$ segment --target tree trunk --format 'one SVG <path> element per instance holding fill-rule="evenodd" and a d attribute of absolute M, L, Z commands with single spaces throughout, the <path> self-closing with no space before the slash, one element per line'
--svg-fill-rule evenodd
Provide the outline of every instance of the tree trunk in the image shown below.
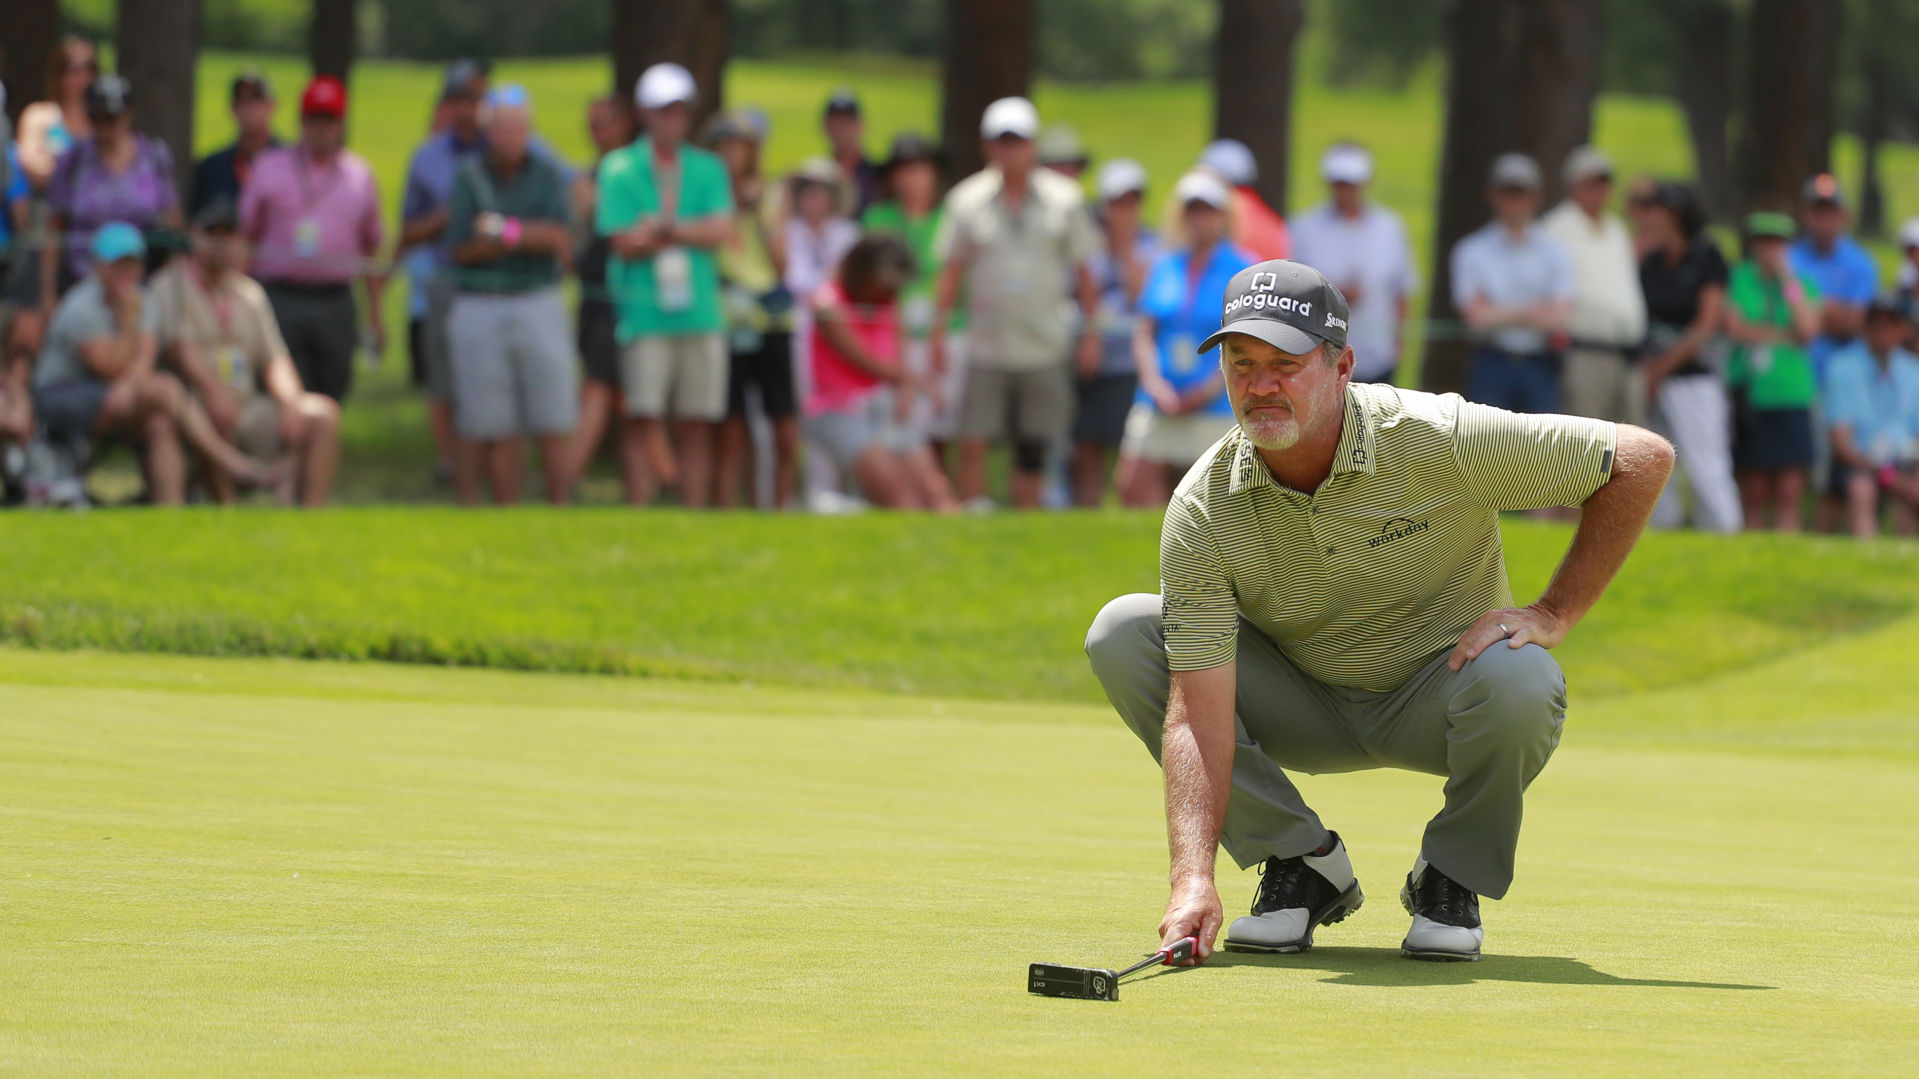
<path fill-rule="evenodd" d="M 1786 209 L 1793 206 L 1807 177 L 1827 170 L 1833 121 L 1833 77 L 1836 71 L 1840 5 L 1829 0 L 1753 0 L 1747 82 L 1738 153 L 1740 190 L 1744 209 Z"/>
<path fill-rule="evenodd" d="M 196 92 L 196 66 L 201 20 L 201 0 L 119 0 L 116 43 L 119 71 L 132 83 L 136 129 L 165 141 L 172 154 L 180 190 L 187 190 L 193 159 L 193 138 Z"/>
<path fill-rule="evenodd" d="M 727 0 L 613 0 L 612 46 L 615 74 L 614 95 L 629 103 L 640 74 L 651 64 L 670 61 L 681 64 L 693 75 L 699 96 L 692 110 L 694 132 L 723 105 L 729 16 Z"/>
<path fill-rule="evenodd" d="M 1880 149 L 1888 135 L 1889 115 L 1893 104 L 1885 42 L 1891 38 L 1885 2 L 1872 4 L 1869 25 L 1871 30 L 1863 44 L 1861 59 L 1865 84 L 1865 98 L 1860 127 L 1862 151 L 1862 172 L 1857 229 L 1870 237 L 1883 235 L 1885 230 L 1885 200 L 1880 178 Z"/>
<path fill-rule="evenodd" d="M 946 0 L 942 88 L 941 143 L 954 178 L 976 173 L 983 165 L 979 124 L 986 106 L 1001 97 L 1029 95 L 1037 29 L 1036 6 L 1027 0 Z"/>
<path fill-rule="evenodd" d="M 1485 199 L 1487 173 L 1495 157 L 1510 150 L 1527 153 L 1537 160 L 1545 177 L 1548 201 L 1558 196 L 1560 166 L 1570 150 L 1588 141 L 1601 51 L 1601 0 L 1450 0 L 1445 18 L 1448 64 L 1446 112 L 1428 319 L 1436 325 L 1428 337 L 1421 379 L 1427 389 L 1445 391 L 1463 388 L 1470 349 L 1451 298 L 1450 255 L 1455 243 L 1490 219 Z"/>
<path fill-rule="evenodd" d="M 357 45 L 357 0 L 313 0 L 309 47 L 311 68 L 314 75 L 332 75 L 347 84 Z"/>
<path fill-rule="evenodd" d="M 1287 204 L 1288 161 L 1295 44 L 1305 18 L 1303 0 L 1220 0 L 1214 84 L 1214 137 L 1236 139 L 1250 148 L 1258 168 L 1257 191 L 1268 204 L 1284 213 Z"/>
<path fill-rule="evenodd" d="M 1726 0 L 1707 0 L 1668 8 L 1684 61 L 1676 65 L 1675 94 L 1686 120 L 1695 158 L 1695 168 L 1709 214 L 1722 220 L 1733 213 L 1738 203 L 1727 132 L 1732 110 L 1735 13 Z"/>
<path fill-rule="evenodd" d="M 6 87 L 6 115 L 16 123 L 19 115 L 26 105 L 43 97 L 46 83 L 46 63 L 57 42 L 60 16 L 58 0 L 8 0 L 7 14 L 0 21 L 0 76 Z"/>

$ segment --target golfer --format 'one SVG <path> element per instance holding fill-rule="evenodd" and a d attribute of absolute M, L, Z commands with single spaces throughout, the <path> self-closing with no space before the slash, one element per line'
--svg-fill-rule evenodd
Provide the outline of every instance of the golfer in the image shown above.
<path fill-rule="evenodd" d="M 1098 613 L 1085 643 L 1094 670 L 1116 710 L 1164 767 L 1172 891 L 1159 931 L 1168 943 L 1197 935 L 1196 963 L 1209 956 L 1224 919 L 1213 873 L 1219 843 L 1241 868 L 1263 866 L 1252 911 L 1227 929 L 1228 949 L 1285 953 L 1309 948 L 1315 927 L 1342 920 L 1364 900 L 1342 842 L 1301 799 L 1286 770 L 1323 773 L 1392 766 L 1446 777 L 1443 808 L 1430 821 L 1400 897 L 1413 919 L 1401 953 L 1424 960 L 1477 960 L 1483 938 L 1478 897 L 1502 898 L 1511 883 L 1525 791 L 1558 744 L 1567 699 L 1563 675 L 1549 652 L 1597 600 L 1640 535 L 1674 462 L 1669 443 L 1635 426 L 1557 415 L 1526 415 L 1382 384 L 1353 383 L 1347 300 L 1321 273 L 1303 264 L 1273 259 L 1242 270 L 1227 284 L 1220 330 L 1198 347 L 1218 347 L 1236 425 L 1181 481 L 1166 512 L 1161 539 L 1161 595 L 1124 595 Z M 1572 544 L 1543 596 L 1529 606 L 1513 607 L 1502 556 L 1498 512 L 1564 505 L 1584 507 Z"/>

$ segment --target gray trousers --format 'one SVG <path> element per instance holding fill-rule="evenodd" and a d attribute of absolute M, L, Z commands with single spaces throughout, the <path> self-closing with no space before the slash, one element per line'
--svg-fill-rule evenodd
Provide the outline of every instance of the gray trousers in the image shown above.
<path fill-rule="evenodd" d="M 1511 884 L 1525 792 L 1558 745 L 1566 704 L 1565 680 L 1550 652 L 1531 643 L 1515 650 L 1498 643 L 1454 673 L 1447 668 L 1448 651 L 1439 652 L 1399 689 L 1381 693 L 1324 684 L 1299 671 L 1271 639 L 1242 618 L 1237 641 L 1236 749 L 1221 844 L 1243 870 L 1272 857 L 1287 858 L 1313 851 L 1328 831 L 1285 774 L 1287 768 L 1315 775 L 1391 766 L 1446 777 L 1443 807 L 1425 829 L 1421 853 L 1441 872 L 1479 895 L 1501 899 Z M 1086 650 L 1095 673 L 1119 715 L 1159 760 L 1170 680 L 1161 626 L 1161 596 L 1133 593 L 1102 608 L 1087 635 Z"/>

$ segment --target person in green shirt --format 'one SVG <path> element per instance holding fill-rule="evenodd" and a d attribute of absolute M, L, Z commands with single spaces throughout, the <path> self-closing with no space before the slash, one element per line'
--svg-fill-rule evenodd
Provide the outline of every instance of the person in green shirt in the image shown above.
<path fill-rule="evenodd" d="M 941 192 L 942 176 L 938 149 L 921 136 L 907 131 L 895 137 L 879 175 L 884 198 L 867 209 L 860 221 L 869 234 L 883 233 L 900 237 L 912 252 L 916 265 L 915 275 L 900 294 L 900 312 L 906 365 L 917 374 L 927 374 L 931 365 L 928 342 L 933 312 L 933 288 L 939 263 L 934 254 L 934 241 L 942 219 Z M 964 373 L 958 355 L 953 355 L 942 378 L 927 383 L 930 392 L 915 401 L 909 425 L 935 441 L 935 454 L 943 457 L 943 443 L 953 438 L 955 418 L 952 411 Z"/>
<path fill-rule="evenodd" d="M 602 165 L 596 230 L 609 238 L 608 287 L 618 311 L 617 337 L 621 344 L 621 380 L 629 419 L 620 433 L 629 504 L 644 505 L 653 494 L 645 463 L 662 484 L 677 484 L 683 505 L 704 509 L 712 492 L 713 442 L 727 405 L 728 361 L 716 252 L 731 236 L 734 205 L 729 174 L 720 157 L 686 143 L 695 88 L 691 75 L 677 64 L 659 63 L 644 71 L 634 92 L 647 136 L 607 155 Z M 665 422 L 673 419 L 673 443 L 667 443 Z"/>
<path fill-rule="evenodd" d="M 1790 217 L 1782 213 L 1755 212 L 1745 220 L 1748 257 L 1730 272 L 1727 295 L 1727 332 L 1734 344 L 1726 375 L 1737 405 L 1733 458 L 1748 528 L 1760 528 L 1768 517 L 1777 531 L 1798 531 L 1802 525 L 1801 500 L 1815 451 L 1811 412 L 1818 393 L 1807 345 L 1818 335 L 1821 319 L 1820 297 L 1814 282 L 1792 269 L 1787 252 L 1795 228 Z"/>

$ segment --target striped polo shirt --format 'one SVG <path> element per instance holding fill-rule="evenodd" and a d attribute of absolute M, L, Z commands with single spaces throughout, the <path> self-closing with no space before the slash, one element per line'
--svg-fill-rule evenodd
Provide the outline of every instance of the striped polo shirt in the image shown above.
<path fill-rule="evenodd" d="M 1324 683 L 1373 691 L 1397 689 L 1487 611 L 1511 604 L 1498 524 L 1499 511 L 1581 504 L 1610 477 L 1618 432 L 1611 422 L 1559 415 L 1527 415 L 1383 384 L 1349 383 L 1342 435 L 1329 476 L 1312 496 L 1281 486 L 1237 427 L 1201 459 L 1181 482 L 1165 514 L 1161 545 L 1164 638 L 1171 670 L 1209 669 L 1233 661 L 1240 616 L 1270 637 L 1300 670 Z"/>

